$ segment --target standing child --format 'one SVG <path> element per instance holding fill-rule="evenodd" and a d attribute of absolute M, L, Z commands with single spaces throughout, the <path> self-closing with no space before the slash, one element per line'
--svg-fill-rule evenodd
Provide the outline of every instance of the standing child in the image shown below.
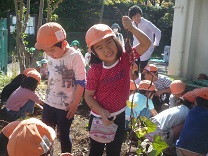
<path fill-rule="evenodd" d="M 46 59 L 42 59 L 40 63 L 41 63 L 40 71 L 41 77 L 41 79 L 46 80 L 48 80 L 48 60 Z"/>
<path fill-rule="evenodd" d="M 86 34 L 86 40 L 88 47 L 92 49 L 90 62 L 91 66 L 88 72 L 87 79 L 87 84 L 85 94 L 85 99 L 88 105 L 91 109 L 91 114 L 89 122 L 89 128 L 91 128 L 93 119 L 100 118 L 102 119 L 101 124 L 106 126 L 117 125 L 118 127 L 116 133 L 114 130 L 115 137 L 112 141 L 106 144 L 106 150 L 107 156 L 120 156 L 121 147 L 123 140 L 125 129 L 125 111 L 126 101 L 129 97 L 130 81 L 130 67 L 133 60 L 129 60 L 132 58 L 127 52 L 123 52 L 122 46 L 116 37 L 112 29 L 108 26 L 104 24 L 96 24 L 89 29 Z M 122 21 L 124 28 L 134 34 L 140 42 L 140 44 L 134 47 L 131 54 L 129 54 L 136 56 L 132 59 L 138 58 L 147 50 L 150 45 L 150 41 L 148 37 L 138 29 L 132 25 L 130 18 L 126 16 L 122 17 Z M 90 151 L 90 156 L 102 156 L 105 144 L 106 143 L 102 143 L 91 138 Z M 110 121 L 112 117 L 115 121 Z"/>
<path fill-rule="evenodd" d="M 48 85 L 46 95 L 45 104 L 43 110 L 42 120 L 48 125 L 54 128 L 57 126 L 57 128 L 59 131 L 61 146 L 61 152 L 71 152 L 72 148 L 71 140 L 69 135 L 70 133 L 70 129 L 73 119 L 75 113 L 79 104 L 84 90 L 85 84 L 85 62 L 84 58 L 80 52 L 69 46 L 66 40 L 66 33 L 60 24 L 54 22 L 50 22 L 41 26 L 38 31 L 37 36 L 37 41 L 35 45 L 36 49 L 43 49 L 48 56 L 48 71 L 49 69 Z"/>
<path fill-rule="evenodd" d="M 34 70 L 27 73 L 26 77 L 21 84 L 21 86 L 14 91 L 9 98 L 6 103 L 6 108 L 5 110 L 9 121 L 14 121 L 22 117 L 23 118 L 25 118 L 26 113 L 33 113 L 35 103 L 41 104 L 45 104 L 44 103 L 39 95 L 35 91 L 39 83 L 41 78 L 40 73 L 35 70 Z"/>

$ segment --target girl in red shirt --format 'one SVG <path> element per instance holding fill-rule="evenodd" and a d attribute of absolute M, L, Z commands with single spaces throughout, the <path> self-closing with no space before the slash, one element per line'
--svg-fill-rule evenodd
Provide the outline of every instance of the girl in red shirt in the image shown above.
<path fill-rule="evenodd" d="M 104 24 L 95 24 L 87 31 L 86 36 L 86 40 L 88 47 L 92 50 L 90 62 L 91 67 L 88 72 L 87 78 L 87 82 L 85 94 L 85 99 L 88 105 L 91 109 L 91 114 L 89 124 L 90 129 L 92 125 L 93 118 L 101 118 L 101 121 L 104 126 L 110 126 L 115 123 L 118 126 L 115 135 L 114 140 L 106 144 L 106 150 L 107 156 L 120 156 L 121 147 L 125 130 L 125 111 L 126 101 L 129 97 L 130 81 L 130 74 L 129 74 L 131 63 L 136 59 L 140 57 L 149 47 L 151 42 L 147 36 L 137 28 L 133 26 L 130 18 L 125 15 L 122 19 L 122 23 L 124 28 L 129 31 L 136 36 L 140 43 L 140 44 L 131 49 L 131 53 L 124 52 L 122 46 L 115 36 L 115 34 L 110 27 Z M 105 143 L 101 141 L 91 138 L 90 151 L 90 156 L 102 156 L 105 144 Z M 101 133 L 99 138 L 106 138 L 106 133 Z"/>

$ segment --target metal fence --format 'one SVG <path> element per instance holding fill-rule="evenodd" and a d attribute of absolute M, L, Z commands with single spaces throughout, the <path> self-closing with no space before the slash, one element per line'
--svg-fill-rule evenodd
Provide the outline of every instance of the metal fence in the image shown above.
<path fill-rule="evenodd" d="M 8 36 L 7 23 L 7 19 L 0 19 L 0 71 L 6 74 L 7 73 L 7 69 L 8 55 Z"/>

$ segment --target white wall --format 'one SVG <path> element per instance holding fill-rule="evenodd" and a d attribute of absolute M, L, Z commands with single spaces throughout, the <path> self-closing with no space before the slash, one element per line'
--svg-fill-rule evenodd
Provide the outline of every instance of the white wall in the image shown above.
<path fill-rule="evenodd" d="M 208 0 L 176 0 L 175 6 L 173 26 L 172 35 L 171 48 L 170 57 L 170 61 L 168 70 L 168 74 L 178 76 L 189 80 L 198 78 L 199 73 L 204 73 L 208 75 L 208 17 Z"/>
<path fill-rule="evenodd" d="M 196 79 L 200 73 L 206 73 L 204 74 L 208 75 L 208 0 L 201 0 L 200 11 L 199 15 L 197 18 L 199 19 L 198 26 L 198 35 L 195 37 L 197 38 L 196 53 L 194 71 L 193 78 Z"/>

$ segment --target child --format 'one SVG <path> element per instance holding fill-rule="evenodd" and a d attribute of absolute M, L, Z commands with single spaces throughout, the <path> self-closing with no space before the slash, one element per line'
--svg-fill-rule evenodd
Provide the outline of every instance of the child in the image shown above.
<path fill-rule="evenodd" d="M 167 77 L 165 76 L 158 75 L 158 68 L 153 64 L 149 64 L 144 68 L 143 72 L 145 80 L 148 80 L 153 81 L 154 84 L 157 90 L 157 91 L 152 99 L 156 110 L 157 110 L 158 113 L 162 111 L 162 107 L 161 109 L 162 104 L 167 103 L 167 104 L 169 103 L 170 89 L 170 85 L 172 81 Z"/>
<path fill-rule="evenodd" d="M 23 72 L 18 75 L 8 84 L 4 87 L 1 93 L 1 102 L 4 103 L 5 103 L 12 93 L 19 87 L 26 76 L 26 75 L 29 71 L 36 70 L 35 68 L 26 68 Z"/>
<path fill-rule="evenodd" d="M 156 90 L 154 84 L 152 83 L 151 85 L 151 81 L 147 80 L 142 80 L 138 86 L 138 89 L 139 91 L 130 96 L 128 101 L 127 102 L 127 106 L 125 111 L 126 115 L 126 125 L 128 125 L 129 120 L 130 122 L 130 117 L 132 117 L 136 118 L 139 116 L 145 116 L 148 118 L 152 116 L 153 116 L 157 115 L 157 111 L 154 108 L 154 106 L 151 99 L 152 99 L 153 95 L 154 94 Z M 131 114 L 131 106 L 133 110 L 133 114 Z M 133 101 L 133 105 L 132 103 Z"/>
<path fill-rule="evenodd" d="M 74 42 L 73 40 L 70 46 L 79 51 L 80 51 L 79 46 L 80 44 L 78 40 L 74 40 Z"/>
<path fill-rule="evenodd" d="M 91 55 L 91 51 L 87 46 L 87 53 L 86 51 L 85 56 L 86 67 L 86 71 L 87 73 L 90 67 L 89 63 L 90 61 Z"/>
<path fill-rule="evenodd" d="M 177 105 L 177 102 L 180 98 L 181 97 L 185 94 L 185 89 L 186 87 L 184 83 L 180 80 L 175 80 L 171 83 L 170 87 L 171 93 L 169 100 L 169 107 L 171 108 Z"/>
<path fill-rule="evenodd" d="M 89 122 L 89 128 L 91 128 L 93 117 L 96 120 L 97 117 L 102 118 L 102 123 L 107 126 L 116 125 L 118 126 L 115 136 L 114 140 L 106 144 L 106 151 L 108 156 L 120 156 L 121 147 L 124 135 L 125 129 L 125 111 L 126 101 L 129 97 L 130 83 L 130 68 L 132 60 L 130 60 L 132 53 L 137 59 L 141 55 L 147 50 L 150 45 L 150 41 L 148 37 L 138 29 L 133 26 L 129 17 L 125 16 L 121 18 L 124 28 L 131 32 L 137 37 L 140 42 L 140 44 L 134 47 L 131 53 L 123 52 L 122 46 L 116 37 L 112 29 L 108 26 L 104 24 L 97 24 L 93 26 L 87 31 L 86 36 L 86 40 L 88 47 L 92 49 L 90 62 L 91 66 L 88 72 L 87 79 L 87 84 L 85 94 L 85 99 L 88 105 L 91 109 L 91 114 Z M 102 156 L 105 144 L 90 138 L 90 156 Z M 114 121 L 110 121 L 113 117 Z M 112 124 L 113 122 L 116 124 Z"/>
<path fill-rule="evenodd" d="M 40 75 L 41 73 L 41 79 L 46 80 L 48 79 L 48 60 L 44 59 L 42 59 L 41 62 Z"/>
<path fill-rule="evenodd" d="M 25 118 L 26 113 L 33 113 L 34 108 L 34 104 L 37 103 L 43 105 L 44 103 L 41 98 L 35 91 L 40 81 L 41 77 L 40 78 L 40 73 L 35 70 L 31 70 L 33 71 L 28 72 L 26 76 L 27 76 L 22 82 L 19 88 L 16 89 L 9 98 L 6 103 L 6 108 L 5 110 L 8 117 L 8 121 L 14 121 L 22 117 L 23 118 Z"/>
<path fill-rule="evenodd" d="M 163 138 L 167 143 L 170 147 L 171 146 L 174 139 L 178 138 L 179 135 L 183 125 L 183 121 L 184 122 L 189 111 L 189 110 L 195 106 L 195 101 L 197 93 L 198 90 L 195 90 L 188 92 L 185 94 L 184 95 L 180 102 L 181 104 L 178 106 L 173 107 L 165 110 L 161 112 L 157 115 L 151 118 L 153 122 L 157 124 L 159 127 L 163 136 Z"/>
<path fill-rule="evenodd" d="M 39 61 L 36 61 L 36 68 L 35 68 L 40 74 L 40 71 L 41 65 Z"/>
<path fill-rule="evenodd" d="M 48 56 L 48 67 L 49 73 L 48 84 L 42 118 L 43 122 L 52 127 L 55 128 L 56 126 L 59 131 L 61 146 L 61 152 L 71 152 L 72 148 L 72 145 L 70 137 L 70 128 L 75 114 L 83 93 L 85 85 L 85 62 L 84 58 L 80 52 L 69 46 L 68 42 L 66 40 L 66 33 L 60 24 L 54 22 L 50 22 L 41 26 L 38 31 L 37 36 L 37 41 L 35 45 L 36 49 L 43 49 Z"/>
<path fill-rule="evenodd" d="M 50 127 L 45 124 L 40 120 L 35 118 L 31 118 L 21 121 L 14 121 L 10 123 L 6 126 L 3 129 L 0 134 L 0 144 L 1 142 L 0 150 L 0 154 L 3 155 L 15 156 L 19 155 L 24 156 L 34 155 L 40 156 L 45 155 L 52 154 L 53 144 L 56 137 L 56 134 L 54 130 Z"/>
<path fill-rule="evenodd" d="M 208 115 L 208 87 L 204 87 L 200 89 L 199 89 L 197 94 L 196 101 L 196 106 L 190 110 L 187 116 L 181 132 L 179 138 L 176 143 L 177 151 L 177 155 L 180 156 L 203 156 L 208 155 L 208 139 L 207 141 L 208 135 L 208 119 L 207 121 Z"/>
<path fill-rule="evenodd" d="M 153 83 L 151 85 L 151 81 L 147 80 L 142 80 L 138 86 L 138 90 L 140 90 L 133 95 L 130 95 L 128 103 L 125 112 L 126 110 L 126 119 L 129 120 L 130 120 L 131 112 L 131 102 L 133 102 L 133 112 L 132 117 L 137 118 L 139 116 L 146 116 L 148 118 L 152 116 L 158 115 L 155 109 L 151 99 L 152 99 L 153 95 L 155 92 L 156 91 L 155 86 Z M 147 108 L 147 106 L 150 113 L 146 114 L 139 114 L 141 113 L 143 109 Z M 147 104 L 147 97 L 148 99 L 148 107 Z"/>

